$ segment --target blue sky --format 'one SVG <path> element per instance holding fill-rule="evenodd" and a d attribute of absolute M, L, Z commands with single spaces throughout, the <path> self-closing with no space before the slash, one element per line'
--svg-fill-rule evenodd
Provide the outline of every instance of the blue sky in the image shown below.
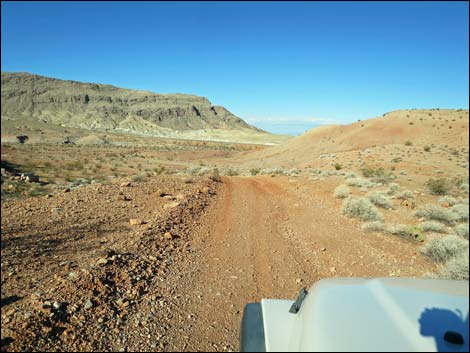
<path fill-rule="evenodd" d="M 469 92 L 469 8 L 466 2 L 181 2 L 1 2 L 1 71 L 23 71 L 64 79 L 112 84 L 121 87 L 149 90 L 159 93 L 187 93 L 205 96 L 215 104 L 224 106 L 248 122 L 272 132 L 298 134 L 317 124 L 351 122 L 376 116 L 395 109 L 418 108 L 468 108 Z"/>

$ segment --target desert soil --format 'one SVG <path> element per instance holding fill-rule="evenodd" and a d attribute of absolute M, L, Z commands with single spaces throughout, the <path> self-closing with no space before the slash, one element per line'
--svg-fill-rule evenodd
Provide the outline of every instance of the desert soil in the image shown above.
<path fill-rule="evenodd" d="M 45 199 L 41 197 L 2 202 L 2 290 L 2 350 L 38 350 L 191 351 L 238 350 L 238 335 L 244 304 L 266 298 L 294 299 L 299 289 L 323 278 L 359 276 L 364 277 L 388 276 L 419 277 L 436 267 L 419 253 L 419 243 L 377 233 L 363 233 L 360 222 L 342 216 L 340 212 L 341 201 L 330 196 L 339 182 L 333 179 L 313 181 L 301 178 L 259 176 L 255 177 L 223 177 L 221 183 L 200 177 L 186 183 L 176 176 L 161 176 L 127 186 L 119 181 L 105 185 L 90 185 Z M 142 225 L 129 225 L 130 218 L 142 220 Z"/>

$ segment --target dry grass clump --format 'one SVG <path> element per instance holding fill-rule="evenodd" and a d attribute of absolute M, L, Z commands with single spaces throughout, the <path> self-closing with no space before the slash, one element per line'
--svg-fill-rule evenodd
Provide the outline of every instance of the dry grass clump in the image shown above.
<path fill-rule="evenodd" d="M 382 193 L 374 191 L 367 195 L 367 198 L 374 204 L 379 207 L 387 209 L 392 209 L 393 205 L 392 201 Z"/>
<path fill-rule="evenodd" d="M 445 225 L 439 222 L 435 221 L 427 221 L 422 223 L 421 222 L 420 227 L 426 232 L 446 233 L 447 233 L 447 229 Z"/>
<path fill-rule="evenodd" d="M 364 178 L 358 177 L 354 178 L 350 178 L 346 180 L 346 185 L 356 187 L 364 188 L 368 188 L 377 186 L 377 184 L 372 182 L 369 180 Z"/>
<path fill-rule="evenodd" d="M 467 250 L 460 253 L 451 259 L 447 262 L 442 270 L 435 277 L 442 279 L 455 280 L 469 280 L 469 255 Z"/>
<path fill-rule="evenodd" d="M 203 166 L 203 168 L 202 166 L 198 172 L 199 177 L 200 176 L 204 176 L 210 173 L 211 172 L 211 168 Z"/>
<path fill-rule="evenodd" d="M 451 211 L 457 216 L 457 221 L 461 222 L 470 220 L 469 219 L 469 206 L 464 204 L 457 204 L 451 207 Z"/>
<path fill-rule="evenodd" d="M 392 196 L 396 194 L 396 193 L 400 191 L 401 187 L 396 183 L 390 183 L 388 189 L 386 190 L 386 194 L 390 196 Z"/>
<path fill-rule="evenodd" d="M 363 224 L 362 224 L 361 228 L 365 231 L 381 232 L 384 231 L 385 227 L 385 224 L 381 221 L 370 221 L 372 222 L 367 222 Z"/>
<path fill-rule="evenodd" d="M 269 169 L 263 169 L 261 172 L 262 175 L 285 175 L 285 171 L 281 168 L 271 168 Z"/>
<path fill-rule="evenodd" d="M 342 210 L 341 210 L 343 214 L 349 217 L 359 219 L 365 221 L 374 221 L 383 220 L 383 216 L 378 210 L 368 199 L 363 197 L 355 198 L 350 197 L 343 201 Z"/>
<path fill-rule="evenodd" d="M 428 188 L 429 190 L 432 195 L 445 195 L 449 192 L 451 188 L 448 182 L 445 178 L 436 178 L 438 179 L 430 178 L 425 184 Z"/>
<path fill-rule="evenodd" d="M 146 173 L 140 173 L 142 174 L 135 175 L 130 179 L 134 182 L 141 182 L 146 180 L 148 176 L 148 174 Z"/>
<path fill-rule="evenodd" d="M 455 235 L 449 235 L 443 238 L 436 237 L 432 239 L 422 248 L 421 252 L 432 259 L 437 262 L 445 262 L 462 252 L 468 252 L 468 241 L 459 237 Z"/>
<path fill-rule="evenodd" d="M 395 177 L 392 172 L 388 171 L 387 171 L 382 167 L 378 168 L 366 165 L 361 168 L 362 175 L 367 178 L 371 178 L 372 181 L 376 183 L 383 184 L 387 184 L 395 179 Z"/>
<path fill-rule="evenodd" d="M 336 187 L 333 194 L 335 198 L 338 198 L 343 199 L 348 197 L 351 193 L 351 192 L 350 188 L 345 185 L 341 185 L 337 187 Z"/>
<path fill-rule="evenodd" d="M 221 182 L 221 179 L 218 168 L 214 168 L 209 176 L 209 179 L 216 182 Z"/>
<path fill-rule="evenodd" d="M 446 196 L 439 198 L 438 202 L 442 205 L 442 204 L 446 203 L 450 206 L 452 206 L 458 203 L 458 200 L 455 198 L 451 196 Z"/>
<path fill-rule="evenodd" d="M 236 169 L 230 168 L 228 168 L 224 170 L 224 175 L 229 176 L 238 176 L 239 174 L 239 173 Z"/>
<path fill-rule="evenodd" d="M 260 173 L 261 169 L 260 171 L 260 168 L 252 168 L 251 170 L 250 168 L 250 173 L 253 177 L 254 176 Z"/>
<path fill-rule="evenodd" d="M 419 210 L 415 212 L 415 216 L 418 217 L 424 218 L 428 220 L 434 220 L 442 222 L 451 225 L 455 224 L 459 220 L 459 216 L 451 210 L 438 205 L 428 204 L 424 208 Z"/>
<path fill-rule="evenodd" d="M 397 235 L 408 239 L 412 239 L 422 241 L 424 240 L 422 228 L 420 226 L 400 224 L 394 224 L 387 227 L 386 228 L 386 233 L 393 235 Z"/>
<path fill-rule="evenodd" d="M 394 196 L 395 195 L 397 199 L 406 200 L 410 200 L 414 199 L 414 197 L 413 193 L 405 188 L 400 187 L 399 185 L 395 183 L 391 183 L 385 193 L 390 196 Z"/>
<path fill-rule="evenodd" d="M 187 168 L 186 170 L 187 174 L 192 175 L 197 175 L 199 172 L 201 168 L 200 166 L 192 166 L 192 165 L 188 167 Z"/>
<path fill-rule="evenodd" d="M 396 198 L 400 200 L 413 200 L 414 198 L 414 196 L 412 192 L 408 190 L 402 190 L 396 194 Z"/>
<path fill-rule="evenodd" d="M 469 238 L 469 224 L 467 223 L 463 223 L 465 224 L 460 224 L 455 227 L 454 230 L 455 234 L 468 240 Z"/>

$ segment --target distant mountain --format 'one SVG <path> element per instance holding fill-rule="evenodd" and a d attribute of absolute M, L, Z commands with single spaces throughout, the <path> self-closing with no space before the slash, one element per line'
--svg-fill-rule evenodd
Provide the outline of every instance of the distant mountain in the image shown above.
<path fill-rule="evenodd" d="M 119 88 L 110 85 L 62 80 L 26 73 L 9 73 L 1 72 L 1 111 L 2 119 L 13 120 L 35 119 L 43 123 L 93 130 L 118 131 L 152 135 L 170 135 L 174 132 L 183 133 L 193 131 L 216 130 L 243 131 L 244 133 L 269 134 L 248 124 L 221 106 L 215 106 L 206 98 L 193 95 L 179 94 L 157 94 L 151 92 Z"/>

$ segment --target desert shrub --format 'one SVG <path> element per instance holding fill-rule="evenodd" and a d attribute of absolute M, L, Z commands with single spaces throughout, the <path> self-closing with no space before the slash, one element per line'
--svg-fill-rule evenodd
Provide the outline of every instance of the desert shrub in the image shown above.
<path fill-rule="evenodd" d="M 443 238 L 437 237 L 432 239 L 422 248 L 421 252 L 432 259 L 437 262 L 445 262 L 462 252 L 468 252 L 468 241 L 459 237 L 455 235 L 449 235 Z"/>
<path fill-rule="evenodd" d="M 412 141 L 408 140 L 405 142 L 406 147 L 407 146 L 412 146 L 413 145 Z"/>
<path fill-rule="evenodd" d="M 463 224 L 461 224 L 457 225 L 454 229 L 455 234 L 468 240 L 469 236 L 469 224 L 467 223 Z"/>
<path fill-rule="evenodd" d="M 353 172 L 349 172 L 347 173 L 346 173 L 345 177 L 348 178 L 356 178 L 356 174 Z"/>
<path fill-rule="evenodd" d="M 336 170 L 341 170 L 342 169 L 342 165 L 338 163 L 337 162 L 334 166 Z"/>
<path fill-rule="evenodd" d="M 456 188 L 466 194 L 470 193 L 469 192 L 469 182 L 468 177 L 459 176 L 452 178 L 451 184 L 455 186 Z"/>
<path fill-rule="evenodd" d="M 393 202 L 382 193 L 378 192 L 371 192 L 371 193 L 367 195 L 367 197 L 371 202 L 377 206 L 382 207 L 380 208 L 391 209 L 393 206 Z"/>
<path fill-rule="evenodd" d="M 365 221 L 372 221 L 383 220 L 383 216 L 381 214 L 373 204 L 367 199 L 363 197 L 358 198 L 348 198 L 343 201 L 342 209 L 342 213 L 347 216 L 353 218 L 359 219 Z"/>
<path fill-rule="evenodd" d="M 359 177 L 355 177 L 357 178 L 350 178 L 346 180 L 346 184 L 349 186 L 359 187 L 364 188 L 368 188 L 376 186 L 376 184 L 367 179 Z"/>
<path fill-rule="evenodd" d="M 385 226 L 383 222 L 381 221 L 370 221 L 372 222 L 367 222 L 363 224 L 362 224 L 361 228 L 365 231 L 371 231 L 380 232 L 384 230 L 385 228 Z"/>
<path fill-rule="evenodd" d="M 225 171 L 225 175 L 230 176 L 235 176 L 239 175 L 238 171 L 234 169 L 230 168 Z"/>
<path fill-rule="evenodd" d="M 431 148 L 430 146 L 424 146 L 423 150 L 424 148 L 424 151 L 429 152 Z"/>
<path fill-rule="evenodd" d="M 447 194 L 450 190 L 450 186 L 445 178 L 430 178 L 425 184 L 428 188 L 429 189 L 431 194 L 436 195 L 443 195 Z"/>
<path fill-rule="evenodd" d="M 260 173 L 260 169 L 258 168 L 254 168 L 250 169 L 250 173 L 253 177 L 254 176 Z"/>
<path fill-rule="evenodd" d="M 360 169 L 364 177 L 369 178 L 374 182 L 382 184 L 387 184 L 392 181 L 394 180 L 395 176 L 390 171 L 386 171 L 383 167 L 378 168 L 370 166 L 364 166 Z"/>
<path fill-rule="evenodd" d="M 270 175 L 285 175 L 283 169 L 279 168 L 272 168 L 268 169 L 265 169 L 261 171 L 261 174 Z"/>
<path fill-rule="evenodd" d="M 190 165 L 192 166 L 187 167 L 186 172 L 190 175 L 197 175 L 199 172 L 201 168 L 202 167 L 196 166 Z"/>
<path fill-rule="evenodd" d="M 288 170 L 286 174 L 289 176 L 294 175 L 298 175 L 300 172 L 301 171 L 297 168 L 293 168 L 289 170 Z"/>
<path fill-rule="evenodd" d="M 422 228 L 420 226 L 400 224 L 393 224 L 395 225 L 391 225 L 386 228 L 386 233 L 394 235 L 397 235 L 408 239 L 412 239 L 421 241 L 424 240 Z"/>
<path fill-rule="evenodd" d="M 400 190 L 400 186 L 399 185 L 395 183 L 391 183 L 386 191 L 386 194 L 391 196 L 393 195 Z"/>
<path fill-rule="evenodd" d="M 420 224 L 420 225 L 423 230 L 423 231 L 427 232 L 446 233 L 447 231 L 446 226 L 443 224 L 439 222 L 435 221 L 427 221 Z"/>
<path fill-rule="evenodd" d="M 211 176 L 210 174 L 209 179 L 211 179 L 211 180 L 216 182 L 220 182 L 221 180 L 219 172 L 220 171 L 216 168 L 215 167 L 212 171 Z"/>
<path fill-rule="evenodd" d="M 396 194 L 396 198 L 400 200 L 410 200 L 414 199 L 414 196 L 412 192 L 408 190 L 402 190 Z"/>
<path fill-rule="evenodd" d="M 447 262 L 444 267 L 442 271 L 437 275 L 437 278 L 452 280 L 469 280 L 469 258 L 468 251 L 463 251 L 458 254 Z"/>
<path fill-rule="evenodd" d="M 345 185 L 339 185 L 341 186 L 336 187 L 333 194 L 335 198 L 341 198 L 341 199 L 345 198 L 349 196 L 351 192 L 349 188 Z"/>
<path fill-rule="evenodd" d="M 457 204 L 453 206 L 452 206 L 450 210 L 458 217 L 457 220 L 458 221 L 468 221 L 469 219 L 469 206 L 464 204 Z"/>
<path fill-rule="evenodd" d="M 203 167 L 205 166 L 201 167 L 198 173 L 199 176 L 204 176 L 208 174 L 209 172 L 210 174 L 211 169 L 208 167 Z"/>
<path fill-rule="evenodd" d="M 157 174 L 159 175 L 163 173 L 164 173 L 165 169 L 165 167 L 161 166 L 157 167 L 152 170 Z"/>
<path fill-rule="evenodd" d="M 48 193 L 47 192 L 41 185 L 36 185 L 32 187 L 31 188 L 28 193 L 28 196 L 32 197 L 41 196 L 42 196 Z"/>
<path fill-rule="evenodd" d="M 402 161 L 402 158 L 400 157 L 395 157 L 397 158 L 393 158 L 391 161 L 391 162 L 396 163 L 398 163 Z"/>
<path fill-rule="evenodd" d="M 456 198 L 449 196 L 446 196 L 439 198 L 438 203 L 439 201 L 439 204 L 447 203 L 450 206 L 452 206 L 458 203 L 458 200 Z"/>
<path fill-rule="evenodd" d="M 450 210 L 441 206 L 437 205 L 428 204 L 424 208 L 419 210 L 415 212 L 415 216 L 418 217 L 424 218 L 429 220 L 433 220 L 440 221 L 447 224 L 452 225 L 459 219 L 459 216 Z"/>
<path fill-rule="evenodd" d="M 134 182 L 141 182 L 146 180 L 146 175 L 142 174 L 137 174 L 139 175 L 135 175 L 130 179 Z"/>

